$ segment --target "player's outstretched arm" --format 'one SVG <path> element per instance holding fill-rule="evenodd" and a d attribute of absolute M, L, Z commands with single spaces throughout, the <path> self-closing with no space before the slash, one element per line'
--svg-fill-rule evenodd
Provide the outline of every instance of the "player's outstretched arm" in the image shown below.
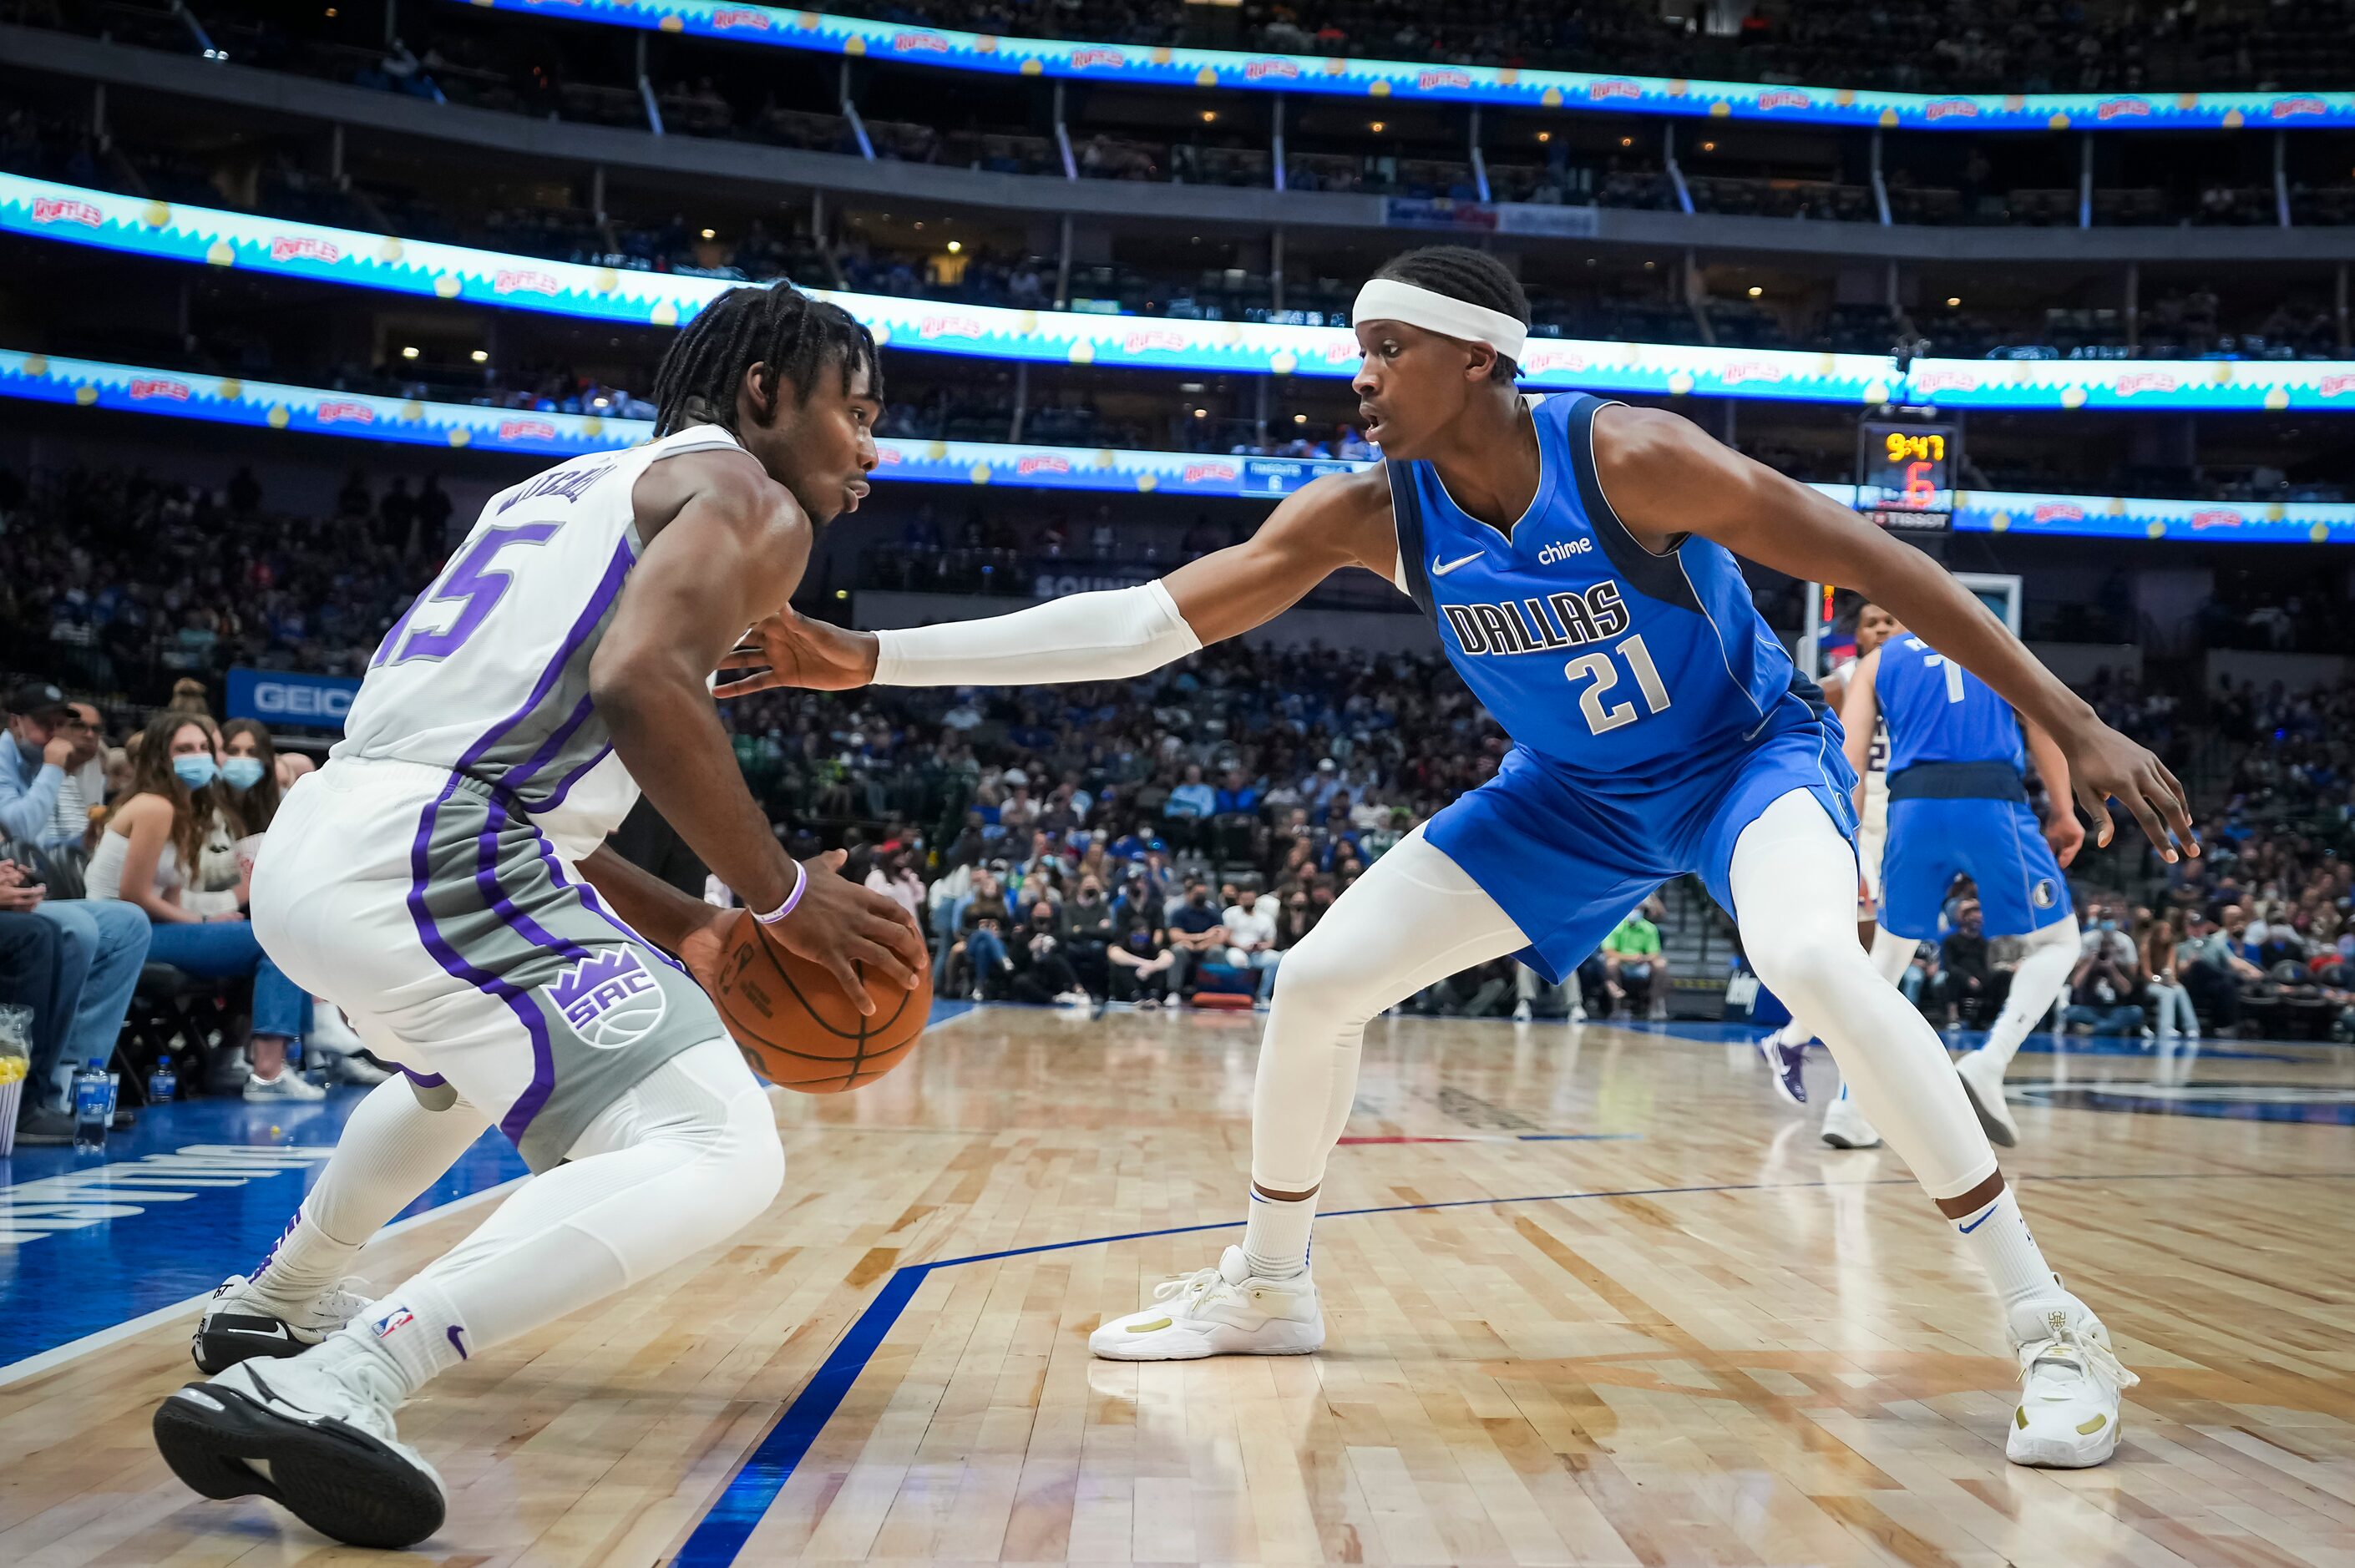
<path fill-rule="evenodd" d="M 724 697 L 783 685 L 837 691 L 867 684 L 1007 686 L 1133 678 L 1275 618 L 1337 570 L 1357 564 L 1389 577 L 1396 553 L 1386 477 L 1371 471 L 1318 480 L 1283 502 L 1251 539 L 1182 566 L 1164 578 L 1132 588 L 1074 595 L 1006 615 L 906 630 L 855 631 L 805 620 L 786 609 L 762 621 L 724 668 L 754 670 L 718 689 Z"/>
<path fill-rule="evenodd" d="M 1737 453 L 1679 416 L 1658 410 L 1612 405 L 1595 421 L 1595 457 L 1601 485 L 1621 520 L 1646 547 L 1666 553 L 1689 531 L 1792 577 L 1855 587 L 1897 615 L 1912 633 L 1981 677 L 2024 717 L 2046 729 L 2067 760 L 2077 800 L 2095 824 L 2098 843 L 2107 845 L 2115 830 L 2106 802 L 2114 798 L 2131 813 L 2166 860 L 2198 852 L 2183 788 L 2152 753 L 2105 726 L 2092 708 L 2042 666 L 2015 636 L 1935 561 L 1810 488 Z"/>
<path fill-rule="evenodd" d="M 1854 663 L 1842 693 L 1839 710 L 1844 733 L 1843 752 L 1858 780 L 1853 791 L 1855 807 L 1861 815 L 1871 740 L 1880 718 L 1876 677 L 1881 652 L 1877 648 Z"/>
<path fill-rule="evenodd" d="M 897 902 L 833 874 L 839 855 L 819 856 L 797 873 L 747 787 L 707 687 L 708 675 L 733 645 L 739 630 L 785 603 L 807 563 L 812 525 L 790 494 L 741 452 L 687 453 L 651 466 L 633 497 L 645 549 L 627 579 L 591 667 L 591 695 L 622 759 L 653 804 L 712 870 L 756 912 L 778 908 L 805 873 L 808 880 L 794 914 L 770 929 L 787 948 L 828 966 L 866 1011 L 869 1001 L 854 965 L 864 962 L 910 987 L 924 968 L 924 948 L 912 918 Z M 642 878 L 615 878 L 618 895 L 641 903 L 659 898 Z"/>

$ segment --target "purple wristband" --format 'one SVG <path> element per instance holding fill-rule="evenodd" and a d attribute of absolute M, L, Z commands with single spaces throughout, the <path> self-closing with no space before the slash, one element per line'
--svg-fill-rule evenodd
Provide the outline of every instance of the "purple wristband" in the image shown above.
<path fill-rule="evenodd" d="M 796 861 L 794 864 L 796 874 L 795 885 L 776 909 L 765 914 L 756 913 L 754 916 L 757 922 L 765 926 L 774 926 L 788 916 L 797 906 L 806 888 L 808 876 L 805 866 Z"/>

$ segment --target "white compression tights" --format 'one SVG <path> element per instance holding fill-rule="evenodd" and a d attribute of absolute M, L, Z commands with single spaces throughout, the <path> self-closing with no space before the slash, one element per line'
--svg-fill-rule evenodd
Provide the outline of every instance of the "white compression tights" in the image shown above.
<path fill-rule="evenodd" d="M 1854 854 L 1817 800 L 1802 790 L 1780 798 L 1740 835 L 1730 874 L 1744 946 L 1762 980 L 1817 1027 L 1870 1114 L 1934 1200 L 1966 1193 L 1997 1170 L 1996 1160 L 1933 1029 L 1876 970 L 1856 939 Z M 1492 898 L 1418 831 L 1383 856 L 1340 898 L 1279 969 L 1254 1089 L 1253 1182 L 1269 1192 L 1304 1192 L 1318 1185 L 1353 1102 L 1364 1027 L 1371 1017 L 1437 979 L 1524 947 L 1527 939 Z"/>
<path fill-rule="evenodd" d="M 2076 918 L 2072 915 L 2025 938 L 2025 949 L 2015 969 L 2004 1009 L 1992 1028 L 1984 1050 L 2008 1065 L 2028 1034 L 2061 996 L 2081 956 L 2081 935 Z"/>
<path fill-rule="evenodd" d="M 518 1336 L 634 1283 L 739 1229 L 768 1205 L 783 1182 L 783 1159 L 770 1103 L 730 1043 L 715 1039 L 673 1057 L 593 1120 L 560 1166 L 532 1177 L 470 1237 L 365 1310 L 353 1333 L 408 1313 L 398 1330 L 374 1338 L 399 1366 L 410 1388 L 466 1355 Z M 291 1257 L 314 1280 L 321 1262 L 346 1260 L 360 1240 L 416 1197 L 488 1123 L 464 1103 L 444 1111 L 425 1111 L 404 1085 L 388 1084 L 374 1091 L 347 1127 L 324 1179 L 261 1276 L 275 1294 L 292 1296 L 304 1278 L 281 1266 Z"/>

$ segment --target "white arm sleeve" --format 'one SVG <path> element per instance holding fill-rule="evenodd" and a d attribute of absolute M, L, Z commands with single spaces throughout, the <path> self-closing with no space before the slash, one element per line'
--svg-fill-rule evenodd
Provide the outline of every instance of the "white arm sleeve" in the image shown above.
<path fill-rule="evenodd" d="M 1074 595 L 1002 616 L 917 629 L 878 631 L 879 650 L 874 684 L 904 686 L 1007 686 L 1132 678 L 1200 650 L 1200 641 L 1178 609 L 1164 583 L 1158 580 L 1131 588 Z"/>

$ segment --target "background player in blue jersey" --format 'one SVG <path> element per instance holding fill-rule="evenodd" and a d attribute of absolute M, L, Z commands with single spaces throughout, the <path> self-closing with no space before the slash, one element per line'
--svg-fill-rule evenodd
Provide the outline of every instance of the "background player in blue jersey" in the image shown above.
<path fill-rule="evenodd" d="M 1253 537 L 1133 589 L 1077 595 L 999 618 L 876 635 L 779 617 L 757 631 L 771 669 L 735 685 L 1017 684 L 1129 678 L 1272 620 L 1335 571 L 1361 567 L 1394 584 L 1433 619 L 1455 669 L 1517 741 L 1497 775 L 1381 856 L 1287 956 L 1279 974 L 1255 1084 L 1252 1186 L 1245 1238 L 1213 1266 L 1164 1287 L 1158 1305 L 1096 1330 L 1094 1352 L 1125 1360 L 1313 1351 L 1326 1332 L 1306 1256 L 1316 1193 L 1351 1107 L 1364 1025 L 1378 1012 L 1451 973 L 1517 951 L 1543 972 L 1565 973 L 1660 882 L 1697 873 L 1735 917 L 1760 978 L 1817 1025 L 1862 1099 L 1998 1290 L 2025 1384 L 2007 1450 L 2023 1464 L 2098 1464 L 2115 1446 L 2122 1369 L 2098 1320 L 2045 1266 L 1934 1031 L 1873 969 L 1857 939 L 1850 771 L 1837 723 L 1753 607 L 1734 552 L 1798 578 L 1852 583 L 1987 677 L 2052 733 L 2105 840 L 2109 796 L 2123 801 L 2170 860 L 2191 835 L 2180 789 L 2152 755 L 2110 730 L 1931 559 L 1810 490 L 1735 453 L 1678 416 L 1574 396 L 1525 400 L 1512 385 L 1529 313 L 1518 283 L 1493 256 L 1447 246 L 1400 257 L 1364 287 L 1354 312 L 1362 421 L 1389 460 L 1380 469 L 1320 479 L 1282 502 Z"/>
<path fill-rule="evenodd" d="M 2030 806 L 2024 780 L 2023 726 L 2013 709 L 1983 681 L 1902 628 L 1858 663 L 1841 710 L 1851 764 L 1861 763 L 1865 737 L 1885 720 L 1889 736 L 1889 842 L 1882 866 L 1880 925 L 1873 949 L 1877 968 L 1901 975 L 1917 943 L 1938 938 L 1946 891 L 1959 874 L 1976 883 L 1987 936 L 2025 938 L 2026 946 L 2000 1014 L 1985 1045 L 1958 1061 L 1956 1070 L 1987 1134 L 2005 1147 L 2016 1143 L 2018 1128 L 2001 1093 L 2004 1073 L 2021 1043 L 2065 987 L 2079 953 L 2079 934 L 2063 871 L 2082 844 L 2084 832 L 2068 806 L 2068 764 L 2054 739 L 2031 723 L 2024 730 L 2048 793 L 2049 818 L 2041 825 Z M 1828 1137 L 1836 1117 L 1857 1146 L 1879 1140 L 1845 1094 L 1826 1119 Z"/>

